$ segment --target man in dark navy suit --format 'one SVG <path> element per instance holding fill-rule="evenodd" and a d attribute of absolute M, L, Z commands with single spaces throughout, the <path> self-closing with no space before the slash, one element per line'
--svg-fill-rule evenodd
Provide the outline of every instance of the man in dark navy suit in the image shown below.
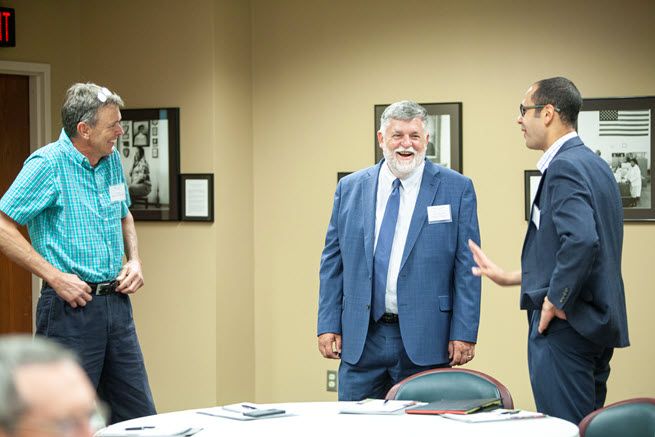
<path fill-rule="evenodd" d="M 534 202 L 521 257 L 521 271 L 506 272 L 489 260 L 474 242 L 469 243 L 478 267 L 473 268 L 474 275 L 488 277 L 500 285 L 521 285 L 521 308 L 527 310 L 529 322 L 528 357 L 531 382 L 537 409 L 541 412 L 577 423 L 587 414 L 604 405 L 611 358 L 615 347 L 629 346 L 625 298 L 621 269 L 623 230 L 623 211 L 617 184 L 607 164 L 581 141 L 574 128 L 583 101 L 575 85 L 567 78 L 557 77 L 539 81 L 529 88 L 521 105 L 518 120 L 528 148 L 543 151 L 544 155 L 537 164 L 542 176 Z"/>

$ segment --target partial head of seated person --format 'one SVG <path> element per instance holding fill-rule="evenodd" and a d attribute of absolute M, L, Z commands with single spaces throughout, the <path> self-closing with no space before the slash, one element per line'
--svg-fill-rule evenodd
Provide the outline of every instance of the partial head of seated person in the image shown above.
<path fill-rule="evenodd" d="M 27 335 L 0 336 L 0 437 L 75 437 L 92 436 L 95 431 L 104 424 L 97 407 L 95 392 L 82 368 L 78 364 L 74 355 L 59 345 L 43 338 L 33 338 Z"/>

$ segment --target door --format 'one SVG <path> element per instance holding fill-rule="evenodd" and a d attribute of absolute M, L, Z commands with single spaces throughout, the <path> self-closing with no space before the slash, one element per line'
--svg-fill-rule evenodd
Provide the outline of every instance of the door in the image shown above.
<path fill-rule="evenodd" d="M 0 74 L 0 197 L 5 193 L 22 167 L 23 163 L 30 153 L 29 100 L 29 76 Z M 25 270 L 19 267 L 2 254 L 0 254 L 0 333 L 19 332 L 32 333 L 32 293 L 31 274 Z M 27 237 L 26 228 L 21 228 L 21 232 Z"/>

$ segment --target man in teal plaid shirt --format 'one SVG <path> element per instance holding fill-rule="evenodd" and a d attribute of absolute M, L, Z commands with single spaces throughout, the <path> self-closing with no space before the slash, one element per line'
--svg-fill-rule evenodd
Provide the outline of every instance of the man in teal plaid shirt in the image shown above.
<path fill-rule="evenodd" d="M 133 217 L 128 209 L 130 202 L 119 154 L 114 146 L 118 138 L 124 133 L 120 123 L 123 100 L 109 89 L 90 83 L 77 83 L 68 90 L 61 112 L 63 127 L 58 140 L 34 152 L 26 161 L 20 173 L 0 201 L 0 250 L 16 263 L 44 280 L 36 316 L 37 333 L 54 339 L 75 351 L 99 394 L 111 407 L 113 422 L 156 413 L 134 324 L 129 296 L 144 284 Z M 27 226 L 32 245 L 21 235 L 18 228 L 21 224 Z M 123 254 L 127 260 L 123 265 Z"/>

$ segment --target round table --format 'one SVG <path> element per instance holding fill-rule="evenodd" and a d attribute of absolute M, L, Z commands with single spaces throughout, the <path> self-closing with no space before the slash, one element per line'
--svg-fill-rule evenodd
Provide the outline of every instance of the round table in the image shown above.
<path fill-rule="evenodd" d="M 119 435 L 125 428 L 143 426 L 156 427 L 147 431 L 154 435 L 157 427 L 184 426 L 203 428 L 194 436 L 201 437 L 213 436 L 258 437 L 276 436 L 283 437 L 304 435 L 311 437 L 342 437 L 346 436 L 367 437 L 451 436 L 464 437 L 472 436 L 571 437 L 578 436 L 578 426 L 564 420 L 550 417 L 480 423 L 465 423 L 437 416 L 398 414 L 379 415 L 349 414 L 339 414 L 341 402 L 305 402 L 299 403 L 259 404 L 260 408 L 278 408 L 286 410 L 287 415 L 280 417 L 270 417 L 247 421 L 198 414 L 198 411 L 215 411 L 221 407 L 215 407 L 208 409 L 180 411 L 135 419 L 110 426 L 104 432 Z M 135 431 L 128 431 L 124 435 L 136 435 Z"/>

